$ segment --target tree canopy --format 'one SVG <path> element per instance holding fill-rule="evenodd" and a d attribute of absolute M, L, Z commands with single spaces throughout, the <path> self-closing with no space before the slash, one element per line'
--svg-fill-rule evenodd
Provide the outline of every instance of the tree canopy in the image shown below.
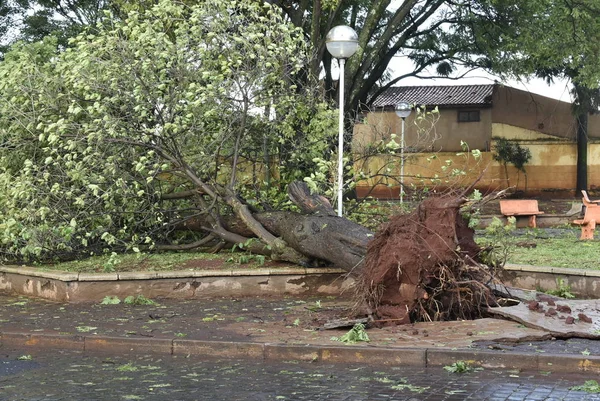
<path fill-rule="evenodd" d="M 485 9 L 476 11 L 473 24 L 477 46 L 481 55 L 489 60 L 489 68 L 502 75 L 516 77 L 539 76 L 550 82 L 557 78 L 568 78 L 573 85 L 572 93 L 575 100 L 573 111 L 577 121 L 577 191 L 587 188 L 587 127 L 588 113 L 597 113 L 600 99 L 600 3 L 593 0 L 583 0 L 574 2 L 559 0 L 535 0 L 518 2 L 503 0 L 489 0 Z M 496 18 L 485 18 L 485 15 L 496 15 Z"/>
<path fill-rule="evenodd" d="M 456 0 L 411 0 L 396 2 L 389 0 L 365 1 L 361 0 L 322 1 L 268 0 L 281 8 L 293 24 L 301 28 L 314 49 L 316 56 L 310 66 L 310 74 L 318 76 L 324 67 L 324 79 L 326 91 L 333 99 L 336 89 L 333 78 L 336 66 L 325 46 L 326 33 L 334 26 L 342 24 L 351 26 L 359 34 L 359 51 L 346 61 L 346 108 L 352 116 L 362 109 L 368 108 L 373 100 L 381 91 L 408 76 L 430 77 L 431 73 L 425 71 L 434 70 L 434 75 L 448 77 L 461 65 L 483 66 L 483 59 L 470 57 L 477 51 L 474 47 L 474 19 L 489 18 L 493 10 L 482 6 L 488 1 Z M 414 64 L 414 70 L 404 75 L 392 77 L 388 68 L 391 61 L 400 56 Z M 475 14 L 473 9 L 482 9 L 483 15 Z"/>
<path fill-rule="evenodd" d="M 484 7 L 473 9 L 472 23 L 478 50 L 489 59 L 490 66 L 495 72 L 514 77 L 533 75 L 549 79 L 565 77 L 580 85 L 593 88 L 600 82 L 600 4 L 593 0 L 583 0 L 575 2 L 559 0 L 536 0 L 526 1 L 488 0 Z"/>
<path fill-rule="evenodd" d="M 84 33 L 71 40 L 69 48 L 58 53 L 55 40 L 50 37 L 39 43 L 17 45 L 0 65 L 0 202 L 1 252 L 9 259 L 68 257 L 114 249 L 139 249 L 201 242 L 207 235 L 234 243 L 244 239 L 225 230 L 220 216 L 234 210 L 272 246 L 275 239 L 253 222 L 247 206 L 269 207 L 263 195 L 280 187 L 275 179 L 292 179 L 302 173 L 297 166 L 312 165 L 312 159 L 326 151 L 328 136 L 335 133 L 326 105 L 320 103 L 303 81 L 303 92 L 297 87 L 298 74 L 309 61 L 308 50 L 300 32 L 266 5 L 241 1 L 208 0 L 192 6 L 165 0 L 143 12 L 131 11 L 124 20 L 97 24 L 97 33 Z M 201 216 L 204 235 L 178 231 L 189 219 Z M 267 169 L 268 160 L 282 161 L 277 175 Z M 242 186 L 248 199 L 243 204 L 237 194 Z M 266 187 L 267 174 L 274 175 L 270 186 Z"/>

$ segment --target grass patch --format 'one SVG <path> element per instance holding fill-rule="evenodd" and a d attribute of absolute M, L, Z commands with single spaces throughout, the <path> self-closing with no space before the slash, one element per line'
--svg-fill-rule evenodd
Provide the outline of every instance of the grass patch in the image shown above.
<path fill-rule="evenodd" d="M 600 240 L 589 240 L 585 241 L 579 240 L 580 230 L 561 226 L 556 228 L 546 229 L 519 229 L 509 234 L 511 238 L 506 254 L 506 263 L 539 266 L 600 270 Z M 475 238 L 476 242 L 482 246 L 502 246 L 489 241 L 493 238 L 483 231 L 479 231 Z"/>
<path fill-rule="evenodd" d="M 81 260 L 52 264 L 35 265 L 35 267 L 41 270 L 91 273 L 122 272 L 134 271 L 138 272 L 151 271 L 162 271 L 185 270 L 204 269 L 208 268 L 217 269 L 222 267 L 229 268 L 240 266 L 244 268 L 258 268 L 263 267 L 264 261 L 253 260 L 243 263 L 232 259 L 232 253 L 224 252 L 217 254 L 198 252 L 165 252 L 154 254 L 127 254 L 111 255 L 95 256 Z"/>
<path fill-rule="evenodd" d="M 186 263 L 193 260 L 220 260 L 224 259 L 223 255 L 219 255 L 199 252 L 167 252 L 155 254 L 119 254 L 118 261 L 112 264 L 110 271 L 118 272 L 135 271 L 168 271 L 180 266 L 185 266 Z M 106 267 L 114 258 L 110 255 L 104 255 L 102 256 L 94 256 L 86 259 L 54 264 L 45 264 L 36 267 L 45 270 L 58 270 L 72 272 L 106 272 Z"/>
<path fill-rule="evenodd" d="M 509 255 L 507 261 L 508 263 L 540 266 L 544 266 L 598 270 L 600 269 L 600 241 L 595 240 L 589 241 L 582 241 L 575 237 L 567 236 L 566 237 L 541 239 L 537 237 L 534 241 L 536 246 L 531 248 L 519 247 L 514 248 Z"/>

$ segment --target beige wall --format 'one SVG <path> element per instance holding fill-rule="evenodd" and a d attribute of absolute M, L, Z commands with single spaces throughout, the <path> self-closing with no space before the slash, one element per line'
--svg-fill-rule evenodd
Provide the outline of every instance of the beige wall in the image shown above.
<path fill-rule="evenodd" d="M 441 188 L 469 186 L 482 176 L 476 187 L 486 192 L 499 190 L 514 185 L 520 190 L 525 190 L 525 177 L 512 166 L 508 165 L 508 181 L 503 165 L 493 160 L 492 152 L 482 152 L 481 157 L 478 161 L 468 153 L 442 152 L 436 154 L 428 153 L 411 154 L 405 161 L 405 185 L 420 187 L 437 187 Z M 503 124 L 493 124 L 493 136 L 501 136 L 510 139 L 521 139 L 518 144 L 531 150 L 532 159 L 525 167 L 527 172 L 527 192 L 532 193 L 550 194 L 574 192 L 576 181 L 576 167 L 577 151 L 575 142 L 567 140 L 556 140 L 551 137 Z M 397 198 L 399 188 L 396 180 L 386 180 L 370 179 L 357 183 L 357 191 L 360 197 L 373 185 L 378 185 L 374 195 L 387 198 Z M 600 142 L 593 140 L 588 149 L 588 181 L 590 189 L 600 189 Z M 389 168 L 389 174 L 398 176 L 400 168 L 399 161 L 395 161 L 389 157 L 380 156 L 369 160 L 369 162 L 357 167 L 367 174 Z"/>
<path fill-rule="evenodd" d="M 514 167 L 508 166 L 509 179 L 507 181 L 503 166 L 493 160 L 491 152 L 482 152 L 482 157 L 477 161 L 471 157 L 457 156 L 455 152 L 438 153 L 436 158 L 432 160 L 430 154 L 415 154 L 405 162 L 405 185 L 410 186 L 434 188 L 465 187 L 470 185 L 486 170 L 476 187 L 486 192 L 504 189 L 509 185 L 525 191 L 525 178 L 523 174 L 518 174 Z M 522 146 L 527 146 L 532 152 L 531 162 L 526 166 L 527 176 L 527 193 L 561 193 L 573 192 L 576 181 L 576 146 L 572 143 L 538 143 L 523 143 Z M 590 189 L 600 189 L 600 143 L 590 144 L 588 158 L 588 180 Z M 376 190 L 376 195 L 386 198 L 397 198 L 399 189 L 396 181 L 382 180 Z M 371 187 L 379 181 L 367 180 L 357 183 L 357 191 L 360 197 Z M 382 159 L 374 161 L 363 167 L 365 172 L 374 171 L 382 167 Z M 400 173 L 397 163 L 392 169 L 391 174 Z M 457 175 L 450 174 L 454 168 L 464 172 Z M 442 166 L 449 166 L 444 172 Z"/>
<path fill-rule="evenodd" d="M 463 108 L 459 110 L 480 110 L 481 122 L 458 122 L 457 113 L 459 109 L 455 108 L 440 109 L 434 129 L 429 129 L 428 124 L 421 122 L 415 125 L 415 113 L 406 119 L 405 134 L 407 146 L 417 145 L 420 150 L 451 151 L 461 151 L 460 141 L 467 142 L 471 149 L 487 150 L 493 136 L 504 136 L 500 133 L 492 132 L 492 123 L 521 128 L 526 132 L 530 131 L 526 138 L 518 139 L 533 139 L 532 132 L 567 139 L 574 139 L 576 135 L 576 125 L 571 109 L 571 104 L 513 88 L 497 85 L 494 91 L 492 108 Z M 354 141 L 363 145 L 377 139 L 388 138 L 392 132 L 400 136 L 401 128 L 401 119 L 397 117 L 393 111 L 369 112 L 363 124 L 355 124 Z M 600 115 L 589 115 L 588 133 L 591 138 L 600 138 Z"/>
<path fill-rule="evenodd" d="M 576 135 L 576 124 L 572 112 L 572 104 L 512 88 L 501 86 L 497 86 L 494 92 L 492 118 L 493 122 L 507 124 L 531 130 L 558 137 L 574 139 Z M 588 128 L 588 135 L 593 138 L 600 138 L 600 114 L 589 115 Z"/>
<path fill-rule="evenodd" d="M 405 139 L 407 148 L 414 147 L 422 151 L 461 151 L 461 141 L 466 142 L 471 149 L 488 149 L 491 138 L 492 109 L 488 108 L 469 108 L 464 110 L 480 110 L 480 122 L 458 122 L 458 109 L 440 109 L 438 114 L 434 114 L 424 119 L 417 119 L 414 112 L 405 120 Z M 370 112 L 364 122 L 355 125 L 353 138 L 355 149 L 363 149 L 365 145 L 382 139 L 389 140 L 391 134 L 396 134 L 397 140 L 400 141 L 401 131 L 401 119 L 392 111 Z M 434 119 L 436 124 L 431 126 Z"/>
<path fill-rule="evenodd" d="M 600 114 L 589 115 L 588 126 L 588 136 L 594 138 L 600 138 Z"/>
<path fill-rule="evenodd" d="M 498 85 L 494 91 L 493 100 L 492 119 L 494 123 L 506 124 L 562 138 L 575 138 L 576 129 L 575 122 L 571 110 L 571 104 L 512 88 Z"/>

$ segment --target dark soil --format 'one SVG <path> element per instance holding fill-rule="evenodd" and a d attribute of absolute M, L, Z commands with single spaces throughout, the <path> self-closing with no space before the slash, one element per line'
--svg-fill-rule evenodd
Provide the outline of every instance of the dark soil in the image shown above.
<path fill-rule="evenodd" d="M 379 323 L 405 324 L 416 321 L 433 321 L 461 318 L 471 319 L 481 316 L 480 305 L 494 302 L 483 284 L 479 269 L 469 262 L 475 260 L 480 249 L 474 240 L 474 231 L 468 227 L 459 210 L 462 203 L 459 197 L 449 196 L 427 198 L 410 214 L 393 217 L 375 236 L 369 244 L 363 273 L 359 279 L 358 290 L 359 301 L 365 303 L 369 313 L 373 313 Z"/>

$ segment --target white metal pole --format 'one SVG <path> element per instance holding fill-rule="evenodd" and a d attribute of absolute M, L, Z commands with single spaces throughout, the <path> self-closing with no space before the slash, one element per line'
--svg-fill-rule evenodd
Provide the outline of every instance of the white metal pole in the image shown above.
<path fill-rule="evenodd" d="M 338 92 L 339 90 L 339 124 L 338 147 L 338 182 L 337 180 L 338 188 L 338 216 L 342 217 L 343 197 L 343 154 L 344 146 L 343 142 L 344 130 L 344 69 L 345 59 L 338 59 L 340 70 Z"/>
<path fill-rule="evenodd" d="M 400 182 L 400 201 L 401 205 L 403 203 L 404 181 L 404 158 L 405 136 L 405 119 L 403 116 L 402 120 L 401 131 L 401 159 Z"/>

